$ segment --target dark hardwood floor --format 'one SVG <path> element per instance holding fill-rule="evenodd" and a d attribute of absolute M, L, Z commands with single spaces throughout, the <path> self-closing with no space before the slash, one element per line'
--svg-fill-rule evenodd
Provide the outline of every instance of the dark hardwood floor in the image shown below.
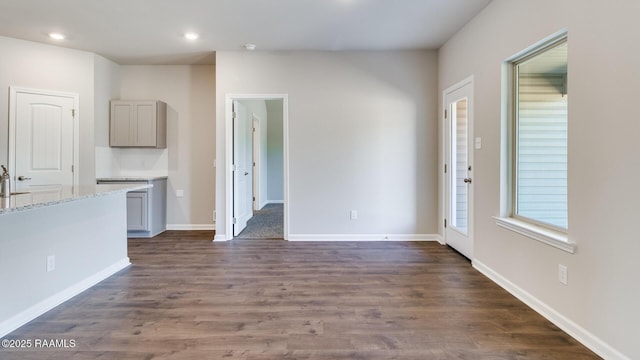
<path fill-rule="evenodd" d="M 268 240 L 247 240 L 213 244 L 211 232 L 167 232 L 153 239 L 130 239 L 129 254 L 133 265 L 5 337 L 9 339 L 61 339 L 75 342 L 75 348 L 0 350 L 0 359 L 351 359 L 596 359 L 597 356 L 472 268 L 469 262 L 450 249 L 436 243 L 398 242 L 303 243 Z"/>

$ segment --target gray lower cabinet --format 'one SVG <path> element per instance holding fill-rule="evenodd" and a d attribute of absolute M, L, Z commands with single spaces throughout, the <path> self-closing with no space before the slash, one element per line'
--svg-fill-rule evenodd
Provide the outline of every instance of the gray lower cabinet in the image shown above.
<path fill-rule="evenodd" d="M 127 193 L 127 227 L 128 231 L 150 231 L 148 218 L 149 212 L 148 202 L 149 198 L 147 191 L 136 191 Z"/>
<path fill-rule="evenodd" d="M 137 237 L 148 238 L 158 235 L 166 230 L 166 202 L 167 178 L 134 179 L 130 178 L 117 179 L 113 178 L 106 179 L 98 179 L 98 184 L 110 184 L 117 183 L 121 184 L 132 183 L 149 183 L 154 187 L 143 190 L 132 191 L 127 193 L 127 223 L 128 237 Z"/>

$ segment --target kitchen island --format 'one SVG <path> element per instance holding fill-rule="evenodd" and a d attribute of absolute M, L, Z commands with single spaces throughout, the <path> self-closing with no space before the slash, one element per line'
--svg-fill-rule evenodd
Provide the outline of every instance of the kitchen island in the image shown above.
<path fill-rule="evenodd" d="M 94 185 L 73 187 L 55 186 L 36 186 L 20 189 L 20 194 L 0 199 L 0 272 L 2 279 L 0 290 L 0 338 L 42 314 L 128 266 L 126 192 L 149 188 L 150 184 L 124 185 Z"/>

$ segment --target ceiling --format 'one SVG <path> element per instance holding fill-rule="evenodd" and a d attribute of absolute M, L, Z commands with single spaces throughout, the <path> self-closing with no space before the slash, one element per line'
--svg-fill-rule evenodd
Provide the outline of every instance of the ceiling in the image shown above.
<path fill-rule="evenodd" d="M 214 51 L 243 50 L 243 45 L 250 42 L 257 45 L 256 51 L 273 50 L 287 51 L 310 50 L 372 50 L 437 49 L 488 4 L 489 0 L 67 0 L 0 0 L 0 35 L 94 52 L 121 64 L 210 64 L 214 62 Z M 66 39 L 57 41 L 47 37 L 52 31 L 66 34 Z M 184 38 L 185 32 L 197 32 L 200 36 L 197 40 L 189 41 Z"/>

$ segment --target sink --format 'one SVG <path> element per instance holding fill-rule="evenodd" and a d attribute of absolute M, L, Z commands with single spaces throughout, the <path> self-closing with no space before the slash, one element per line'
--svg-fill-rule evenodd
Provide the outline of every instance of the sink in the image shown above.
<path fill-rule="evenodd" d="M 10 195 L 19 195 L 28 194 L 31 192 L 14 192 L 10 193 Z"/>

